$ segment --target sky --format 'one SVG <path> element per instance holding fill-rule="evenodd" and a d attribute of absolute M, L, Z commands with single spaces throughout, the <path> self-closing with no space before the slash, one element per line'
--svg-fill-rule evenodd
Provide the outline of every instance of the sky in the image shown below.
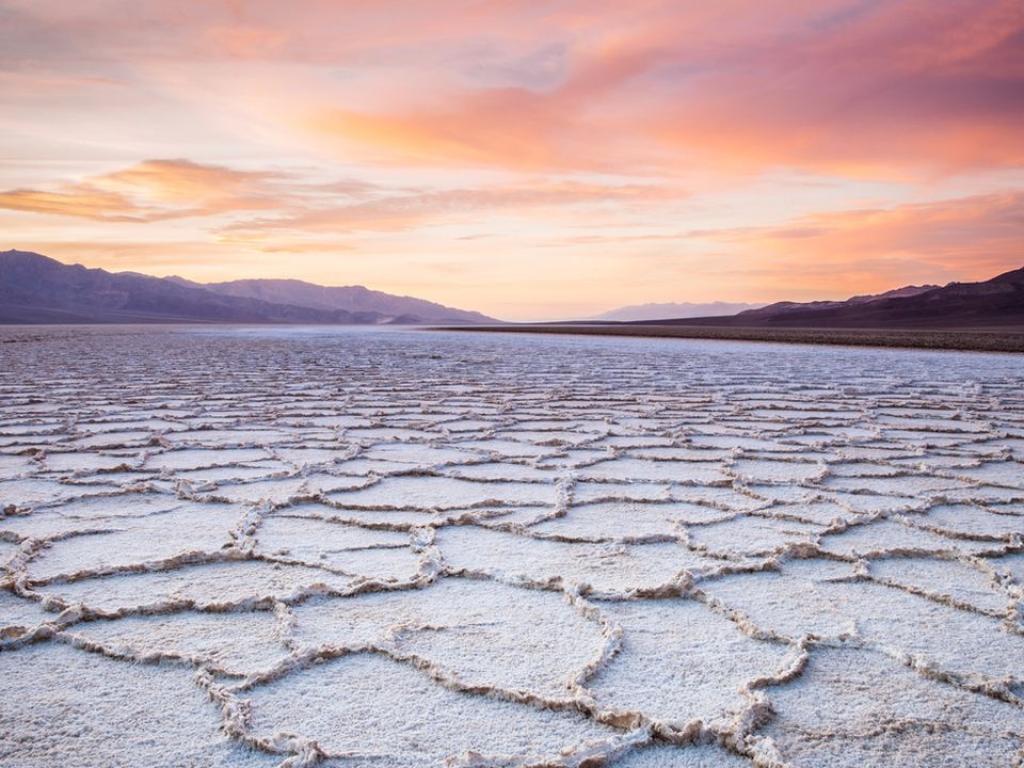
<path fill-rule="evenodd" d="M 1024 265 L 1024 4 L 1018 0 L 549 0 L 0 0 L 0 247 L 35 250 L 65 262 L 208 281 L 260 277 L 285 277 L 413 295 L 514 320 L 586 317 L 617 306 L 650 302 L 802 300 L 845 297 L 910 284 L 979 280 Z"/>

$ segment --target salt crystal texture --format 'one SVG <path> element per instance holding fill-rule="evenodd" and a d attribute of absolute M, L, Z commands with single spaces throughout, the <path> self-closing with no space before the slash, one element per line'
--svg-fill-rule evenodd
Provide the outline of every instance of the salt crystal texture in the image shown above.
<path fill-rule="evenodd" d="M 0 329 L 0 766 L 59 766 L 377 766 L 685 768 L 1020 765 L 1024 754 L 1024 360 L 1010 356 L 701 342 L 323 329 L 313 330 L 128 328 Z"/>

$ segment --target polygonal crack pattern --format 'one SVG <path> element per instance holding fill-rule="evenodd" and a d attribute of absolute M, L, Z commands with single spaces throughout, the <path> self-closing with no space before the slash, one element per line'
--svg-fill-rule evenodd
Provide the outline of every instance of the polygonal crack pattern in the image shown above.
<path fill-rule="evenodd" d="M 1024 764 L 1024 360 L 1009 356 L 672 341 L 451 335 L 437 332 L 125 329 L 3 329 L 0 340 L 0 764 L 28 768 L 72 764 L 136 766 L 616 766 L 1007 766 Z"/>

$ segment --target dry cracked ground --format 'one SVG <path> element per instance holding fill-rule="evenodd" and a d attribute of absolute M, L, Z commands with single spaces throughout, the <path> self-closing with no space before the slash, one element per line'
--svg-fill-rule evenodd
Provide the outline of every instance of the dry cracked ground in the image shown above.
<path fill-rule="evenodd" d="M 610 766 L 617 768 L 785 766 L 1019 766 L 1024 764 L 1024 358 L 997 355 L 813 348 L 721 342 L 478 336 L 422 332 L 26 328 L 0 331 L 0 764 L 6 768 L 136 766 Z"/>

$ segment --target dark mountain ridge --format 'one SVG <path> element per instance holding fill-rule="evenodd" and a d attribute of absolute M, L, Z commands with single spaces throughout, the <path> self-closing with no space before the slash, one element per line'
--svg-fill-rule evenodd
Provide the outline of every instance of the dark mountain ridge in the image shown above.
<path fill-rule="evenodd" d="M 160 278 L 129 272 L 114 273 L 80 265 L 67 265 L 37 253 L 11 250 L 0 253 L 0 323 L 155 323 L 178 322 L 328 324 L 388 324 L 496 322 L 486 316 L 408 297 L 395 297 L 360 287 L 355 293 L 372 295 L 364 301 L 351 303 L 352 309 L 337 305 L 309 305 L 300 300 L 278 301 L 270 297 L 283 295 L 271 287 L 261 290 L 259 280 L 222 284 L 233 288 L 220 292 L 216 283 L 211 287 L 177 278 Z M 336 290 L 297 281 L 265 281 L 272 284 L 293 282 L 310 289 Z M 373 309 L 373 295 L 381 298 L 382 307 Z"/>
<path fill-rule="evenodd" d="M 945 286 L 910 286 L 874 296 L 856 296 L 842 302 L 782 302 L 724 317 L 685 318 L 655 321 L 648 324 L 742 327 L 819 328 L 903 328 L 910 329 L 1024 326 L 1024 268 L 1001 274 L 989 280 L 975 283 L 951 283 Z"/>

